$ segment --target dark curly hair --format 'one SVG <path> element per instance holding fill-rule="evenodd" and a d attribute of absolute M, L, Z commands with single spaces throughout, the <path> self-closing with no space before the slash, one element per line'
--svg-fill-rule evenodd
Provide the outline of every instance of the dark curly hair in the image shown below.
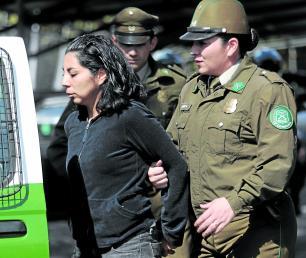
<path fill-rule="evenodd" d="M 121 51 L 110 39 L 106 38 L 102 35 L 85 34 L 74 39 L 67 47 L 65 54 L 69 52 L 75 52 L 77 58 L 80 64 L 90 70 L 91 74 L 95 76 L 101 67 L 106 72 L 107 78 L 101 86 L 101 97 L 96 107 L 98 111 L 102 113 L 102 115 L 111 115 L 114 113 L 118 113 L 128 106 L 131 100 L 143 101 L 146 96 L 145 88 L 141 83 L 131 67 L 130 67 Z"/>

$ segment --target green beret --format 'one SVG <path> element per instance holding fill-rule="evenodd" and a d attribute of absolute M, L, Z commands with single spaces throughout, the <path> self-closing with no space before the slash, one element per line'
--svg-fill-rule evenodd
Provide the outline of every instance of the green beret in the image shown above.
<path fill-rule="evenodd" d="M 119 42 L 125 44 L 143 44 L 147 42 L 151 37 L 155 35 L 155 31 L 154 31 L 158 24 L 159 20 L 157 16 L 150 14 L 138 8 L 134 7 L 128 7 L 119 12 L 115 17 L 113 21 L 115 28 L 114 34 Z"/>

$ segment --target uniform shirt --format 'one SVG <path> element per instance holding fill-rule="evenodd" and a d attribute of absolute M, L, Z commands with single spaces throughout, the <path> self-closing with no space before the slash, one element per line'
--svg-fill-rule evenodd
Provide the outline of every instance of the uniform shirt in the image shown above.
<path fill-rule="evenodd" d="M 186 157 L 190 172 L 192 204 L 197 216 L 202 215 L 201 203 L 206 203 L 220 197 L 226 197 L 235 213 L 237 214 L 243 211 L 250 211 L 258 205 L 264 203 L 282 192 L 292 172 L 295 161 L 296 137 L 296 106 L 292 91 L 288 84 L 275 73 L 270 72 L 260 69 L 245 57 L 232 77 L 228 82 L 213 93 L 207 96 L 206 76 L 195 76 L 183 88 L 176 111 L 167 129 L 178 145 L 180 150 Z"/>
<path fill-rule="evenodd" d="M 68 138 L 67 170 L 71 185 L 74 199 L 73 203 L 75 210 L 73 214 L 72 221 L 76 231 L 81 230 L 73 235 L 77 239 L 84 239 L 90 228 L 90 222 L 87 228 L 83 226 L 86 221 L 86 209 L 88 205 L 90 215 L 88 219 L 93 221 L 96 239 L 99 247 L 109 247 L 126 240 L 133 235 L 148 231 L 155 220 L 150 209 L 151 204 L 147 194 L 152 188 L 147 179 L 147 172 L 151 163 L 161 159 L 169 174 L 169 186 L 162 194 L 163 208 L 161 212 L 161 222 L 164 238 L 176 247 L 181 244 L 187 219 L 188 195 L 187 172 L 187 166 L 184 160 L 164 130 L 152 114 L 144 105 L 133 101 L 131 105 L 119 114 L 116 113 L 108 117 L 100 116 L 89 122 L 81 118 L 78 111 L 71 113 L 65 122 L 65 131 Z M 80 214 L 84 214 L 83 218 Z"/>
<path fill-rule="evenodd" d="M 141 83 L 145 83 L 145 82 L 151 73 L 152 72 L 148 64 L 148 61 L 137 73 L 138 76 L 141 82 Z"/>
<path fill-rule="evenodd" d="M 147 90 L 148 96 L 145 104 L 153 113 L 158 119 L 164 128 L 166 128 L 173 114 L 177 104 L 179 95 L 183 86 L 186 82 L 186 76 L 184 72 L 181 68 L 176 65 L 167 65 L 167 66 L 157 62 L 150 56 L 148 60 L 148 64 L 151 71 L 149 75 L 143 83 Z"/>

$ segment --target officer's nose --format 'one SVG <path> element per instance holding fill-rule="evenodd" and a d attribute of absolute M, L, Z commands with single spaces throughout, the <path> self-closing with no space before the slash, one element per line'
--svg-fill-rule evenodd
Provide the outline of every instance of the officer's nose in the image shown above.
<path fill-rule="evenodd" d="M 128 52 L 129 54 L 129 55 L 133 56 L 137 55 L 137 52 L 136 47 L 130 47 Z"/>
<path fill-rule="evenodd" d="M 191 54 L 193 56 L 197 55 L 197 53 L 198 55 L 200 50 L 200 46 L 197 42 L 193 42 L 191 49 L 190 55 Z"/>

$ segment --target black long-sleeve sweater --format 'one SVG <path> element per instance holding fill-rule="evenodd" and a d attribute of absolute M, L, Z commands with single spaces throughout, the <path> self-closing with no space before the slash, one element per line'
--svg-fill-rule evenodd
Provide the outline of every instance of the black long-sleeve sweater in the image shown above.
<path fill-rule="evenodd" d="M 147 195 L 150 188 L 147 178 L 148 167 L 151 163 L 161 159 L 165 168 L 168 172 L 169 186 L 162 194 L 163 207 L 161 213 L 161 224 L 164 237 L 170 244 L 177 246 L 181 244 L 187 219 L 188 201 L 187 165 L 167 134 L 151 113 L 143 104 L 133 101 L 130 106 L 119 114 L 115 114 L 111 116 L 100 116 L 90 122 L 81 119 L 78 111 L 72 113 L 68 118 L 65 124 L 65 129 L 68 139 L 67 171 L 69 176 L 79 180 L 70 180 L 74 182 L 71 187 L 75 198 L 84 198 L 86 204 L 76 205 L 74 212 L 81 214 L 83 209 L 88 208 L 93 224 L 95 237 L 100 248 L 109 247 L 126 240 L 133 235 L 147 231 L 154 222 L 150 207 L 151 203 Z M 88 232 L 85 225 L 83 232 Z"/>

